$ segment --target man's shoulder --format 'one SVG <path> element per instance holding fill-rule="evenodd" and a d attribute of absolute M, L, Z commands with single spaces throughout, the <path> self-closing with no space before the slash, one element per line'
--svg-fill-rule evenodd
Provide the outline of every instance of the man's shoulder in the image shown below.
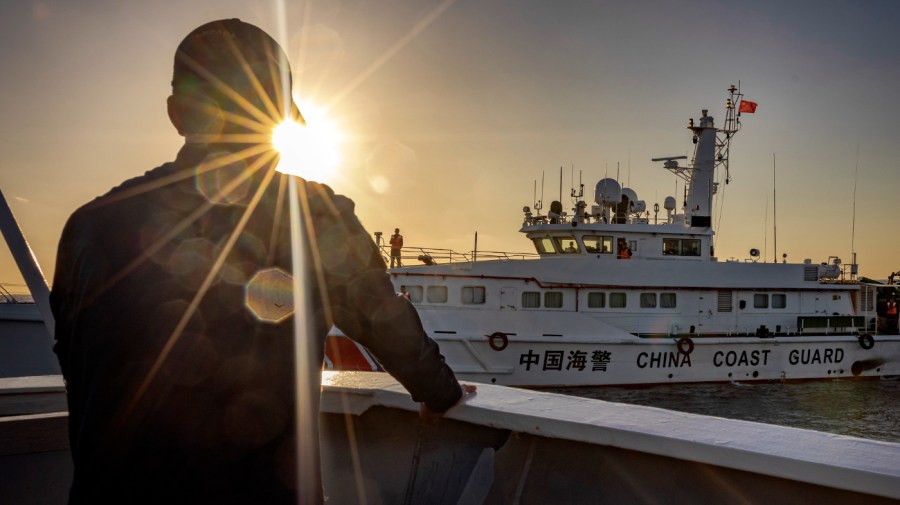
<path fill-rule="evenodd" d="M 153 197 L 155 190 L 159 189 L 161 180 L 175 172 L 174 164 L 169 162 L 146 172 L 142 175 L 128 179 L 99 196 L 79 207 L 69 218 L 66 224 L 66 229 L 71 232 L 77 230 L 83 232 L 91 228 L 104 226 L 108 217 L 122 216 L 129 209 Z"/>
<path fill-rule="evenodd" d="M 311 209 L 315 211 L 323 211 L 335 216 L 346 215 L 352 215 L 355 211 L 355 204 L 352 199 L 343 195 L 335 193 L 331 187 L 325 184 L 306 180 L 305 185 Z"/>
<path fill-rule="evenodd" d="M 152 190 L 159 187 L 158 181 L 163 178 L 175 172 L 174 163 L 169 162 L 148 171 L 141 175 L 125 180 L 102 195 L 81 206 L 76 212 L 87 211 L 99 208 L 112 204 L 120 202 L 127 202 L 132 198 L 144 195 L 152 194 Z"/>

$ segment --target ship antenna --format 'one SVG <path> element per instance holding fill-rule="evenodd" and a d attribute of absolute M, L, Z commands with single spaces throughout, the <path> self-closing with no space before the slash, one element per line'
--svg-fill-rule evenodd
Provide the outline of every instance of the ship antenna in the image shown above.
<path fill-rule="evenodd" d="M 851 267 L 851 279 L 853 272 L 856 268 L 855 233 L 856 209 L 857 182 L 859 166 L 859 157 L 860 147 L 858 143 L 857 147 L 856 160 L 856 165 L 854 177 L 853 207 L 852 218 L 851 241 L 851 256 L 852 260 Z"/>
<path fill-rule="evenodd" d="M 629 147 L 628 151 L 627 176 L 627 183 L 628 187 L 631 187 L 630 182 L 631 162 L 630 152 L 630 148 Z"/>
<path fill-rule="evenodd" d="M 572 167 L 572 184 L 570 197 L 572 198 L 573 202 L 576 206 L 576 210 L 578 207 L 578 202 L 583 198 L 584 192 L 584 185 L 582 181 L 582 170 L 579 171 L 579 182 L 578 191 L 576 191 L 574 184 L 574 164 Z"/>
<path fill-rule="evenodd" d="M 542 203 L 544 196 L 544 187 L 545 177 L 545 173 L 546 172 L 542 171 L 542 196 L 540 201 L 538 202 L 541 203 Z"/>
<path fill-rule="evenodd" d="M 767 256 L 767 239 L 768 233 L 767 229 L 768 209 L 768 197 L 766 197 L 765 213 L 764 222 L 764 244 L 763 259 L 764 263 Z"/>
<path fill-rule="evenodd" d="M 773 262 L 778 264 L 777 257 L 777 216 L 776 212 L 777 208 L 776 189 L 776 180 L 775 175 L 776 171 L 775 169 L 776 165 L 775 160 L 775 153 L 773 153 L 773 227 L 774 251 L 773 255 L 774 259 Z"/>
<path fill-rule="evenodd" d="M 856 205 L 857 183 L 858 174 L 859 166 L 859 152 L 860 148 L 858 143 L 857 147 L 856 160 L 856 164 L 854 178 L 853 208 L 852 219 L 851 246 L 851 253 L 855 253 L 855 227 Z"/>
<path fill-rule="evenodd" d="M 563 174 L 563 168 L 561 165 L 560 169 L 559 190 L 559 198 L 560 204 L 562 201 L 562 196 Z"/>

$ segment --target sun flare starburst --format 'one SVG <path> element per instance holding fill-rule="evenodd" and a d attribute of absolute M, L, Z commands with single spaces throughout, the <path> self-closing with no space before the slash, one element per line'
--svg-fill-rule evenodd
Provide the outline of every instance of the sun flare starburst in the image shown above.
<path fill-rule="evenodd" d="M 339 150 L 341 135 L 336 125 L 320 110 L 308 104 L 300 107 L 307 125 L 290 120 L 285 121 L 275 127 L 272 136 L 273 145 L 280 154 L 280 159 L 277 170 L 283 173 L 300 176 L 308 180 L 326 182 L 331 179 L 340 161 Z"/>

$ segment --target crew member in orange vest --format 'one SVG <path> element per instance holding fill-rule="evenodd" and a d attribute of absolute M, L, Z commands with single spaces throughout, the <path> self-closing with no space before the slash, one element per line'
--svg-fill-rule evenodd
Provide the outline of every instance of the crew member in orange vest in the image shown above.
<path fill-rule="evenodd" d="M 391 252 L 391 268 L 394 268 L 395 261 L 396 259 L 396 267 L 402 267 L 401 258 L 401 251 L 403 244 L 403 238 L 399 231 L 399 228 L 395 228 L 395 233 L 391 236 L 390 240 Z"/>
<path fill-rule="evenodd" d="M 624 239 L 618 239 L 618 259 L 630 259 L 632 255 L 631 251 Z"/>

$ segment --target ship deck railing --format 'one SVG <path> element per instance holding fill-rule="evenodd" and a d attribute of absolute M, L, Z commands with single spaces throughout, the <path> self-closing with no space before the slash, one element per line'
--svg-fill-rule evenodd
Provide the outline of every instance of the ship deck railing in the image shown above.
<path fill-rule="evenodd" d="M 468 263 L 478 261 L 503 261 L 529 259 L 536 259 L 540 257 L 537 253 L 510 252 L 500 251 L 484 251 L 480 250 L 461 253 L 450 249 L 413 246 L 404 246 L 400 257 L 403 266 L 426 265 L 457 263 Z M 382 257 L 389 266 L 391 264 L 390 247 L 381 246 L 380 250 Z"/>

